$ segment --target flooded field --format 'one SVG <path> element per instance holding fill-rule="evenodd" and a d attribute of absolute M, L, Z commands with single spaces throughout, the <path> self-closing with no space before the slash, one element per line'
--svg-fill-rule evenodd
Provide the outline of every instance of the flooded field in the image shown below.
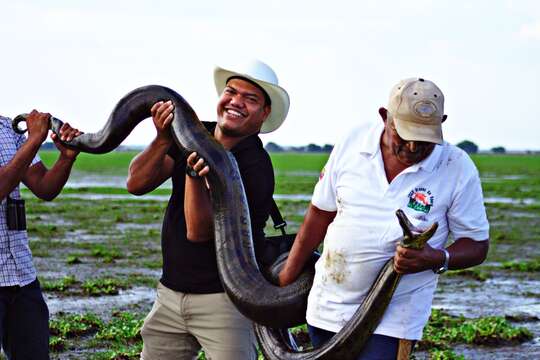
<path fill-rule="evenodd" d="M 138 330 L 153 301 L 156 285 L 161 273 L 160 227 L 170 190 L 170 183 L 148 195 L 136 197 L 125 192 L 125 175 L 128 161 L 116 167 L 100 171 L 77 168 L 67 187 L 58 199 L 49 203 L 36 200 L 28 191 L 24 191 L 28 212 L 29 236 L 34 259 L 51 314 L 52 359 L 136 359 L 141 346 Z M 425 334 L 426 342 L 414 353 L 417 359 L 450 359 L 463 357 L 467 359 L 540 359 L 540 157 L 493 158 L 475 158 L 481 173 L 491 227 L 491 247 L 487 262 L 471 271 L 453 272 L 441 276 L 433 307 L 440 309 L 448 316 L 465 320 L 486 318 L 490 325 L 503 321 L 515 329 L 526 328 L 508 340 L 491 335 L 492 340 L 451 340 L 436 352 L 430 347 L 435 341 Z M 325 155 L 301 159 L 297 154 L 287 160 L 287 153 L 272 157 L 276 171 L 276 199 L 288 223 L 290 232 L 295 232 L 301 222 L 320 169 L 326 159 Z M 274 233 L 269 223 L 268 234 Z"/>

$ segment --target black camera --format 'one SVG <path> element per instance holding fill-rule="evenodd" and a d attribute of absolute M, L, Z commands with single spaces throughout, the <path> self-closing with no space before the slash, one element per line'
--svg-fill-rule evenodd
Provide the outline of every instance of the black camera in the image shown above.
<path fill-rule="evenodd" d="M 8 230 L 15 230 L 19 231 L 26 230 L 25 200 L 21 199 L 13 199 L 8 196 L 7 199 L 7 212 L 6 210 Z"/>

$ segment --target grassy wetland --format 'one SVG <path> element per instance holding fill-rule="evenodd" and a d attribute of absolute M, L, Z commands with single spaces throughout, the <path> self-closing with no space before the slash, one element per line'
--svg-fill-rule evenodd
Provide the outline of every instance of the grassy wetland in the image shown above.
<path fill-rule="evenodd" d="M 41 202 L 26 190 L 22 191 L 27 203 L 30 244 L 39 276 L 51 313 L 51 358 L 56 359 L 137 359 L 142 345 L 139 330 L 145 315 L 151 308 L 155 288 L 161 272 L 160 231 L 163 214 L 170 191 L 170 183 L 143 197 L 130 196 L 124 188 L 129 161 L 136 154 L 128 152 L 116 152 L 100 156 L 81 154 L 67 186 L 54 202 Z M 491 230 L 491 246 L 487 262 L 470 270 L 449 272 L 440 278 L 431 319 L 414 354 L 415 359 L 521 359 L 540 358 L 540 155 L 477 155 L 472 157 L 480 171 Z M 292 231 L 296 231 L 303 218 L 314 185 L 328 154 L 294 154 L 280 153 L 271 155 L 276 174 L 276 200 Z M 42 160 L 50 166 L 58 154 L 54 152 L 41 152 Z M 302 338 L 305 329 L 299 328 L 294 331 Z M 272 235 L 273 231 L 269 223 L 267 232 Z"/>

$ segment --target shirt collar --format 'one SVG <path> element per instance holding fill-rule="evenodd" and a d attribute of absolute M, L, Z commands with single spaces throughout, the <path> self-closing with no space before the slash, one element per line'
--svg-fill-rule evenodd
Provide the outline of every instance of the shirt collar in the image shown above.
<path fill-rule="evenodd" d="M 367 155 L 368 157 L 373 158 L 380 150 L 380 140 L 384 127 L 382 122 L 376 122 L 368 128 L 367 134 L 362 139 L 358 144 L 358 151 L 363 154 Z"/>
<path fill-rule="evenodd" d="M 358 144 L 358 151 L 372 158 L 380 151 L 380 142 L 382 133 L 384 129 L 384 123 L 380 121 L 369 127 L 366 135 Z M 428 172 L 432 172 L 441 155 L 441 145 L 435 145 L 435 146 L 431 154 L 425 159 L 419 163 L 409 167 L 410 171 L 414 171 L 420 169 L 422 169 Z"/>
<path fill-rule="evenodd" d="M 256 147 L 262 147 L 262 142 L 260 138 L 258 133 L 249 136 L 243 139 L 237 144 L 230 149 L 231 153 L 237 154 L 251 148 Z M 208 123 L 207 129 L 210 133 L 214 134 L 215 129 L 217 125 L 217 122 Z"/>
<path fill-rule="evenodd" d="M 434 148 L 430 155 L 428 157 L 418 164 L 415 164 L 420 168 L 428 172 L 433 172 L 434 169 L 441 156 L 442 149 L 441 145 L 437 144 Z"/>

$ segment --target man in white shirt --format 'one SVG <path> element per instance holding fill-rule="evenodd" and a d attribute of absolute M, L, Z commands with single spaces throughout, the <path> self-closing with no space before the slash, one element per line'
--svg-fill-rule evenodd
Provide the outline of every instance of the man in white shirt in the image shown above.
<path fill-rule="evenodd" d="M 483 263 L 488 251 L 489 230 L 478 172 L 470 158 L 460 149 L 443 141 L 441 124 L 447 119 L 444 113 L 444 97 L 441 91 L 433 82 L 419 78 L 401 80 L 391 91 L 388 109 L 382 107 L 378 110 L 383 122 L 357 128 L 350 132 L 342 143 L 335 147 L 315 188 L 312 201 L 285 266 L 280 275 L 280 284 L 284 286 L 294 281 L 312 252 L 324 239 L 324 250 L 317 264 L 315 277 L 308 301 L 307 318 L 310 335 L 315 346 L 319 346 L 339 331 L 352 316 L 365 297 L 379 271 L 388 259 L 394 257 L 394 267 L 396 271 L 407 275 L 403 277 L 379 325 L 367 343 L 359 359 L 395 359 L 400 346 L 410 348 L 412 343 L 422 338 L 422 331 L 429 318 L 432 299 L 439 275 L 448 269 L 461 269 Z M 439 228 L 423 250 L 405 249 L 395 242 L 402 232 L 394 213 L 401 208 L 415 226 L 426 228 L 434 222 L 439 222 Z M 445 246 L 450 233 L 455 240 L 447 249 Z"/>

